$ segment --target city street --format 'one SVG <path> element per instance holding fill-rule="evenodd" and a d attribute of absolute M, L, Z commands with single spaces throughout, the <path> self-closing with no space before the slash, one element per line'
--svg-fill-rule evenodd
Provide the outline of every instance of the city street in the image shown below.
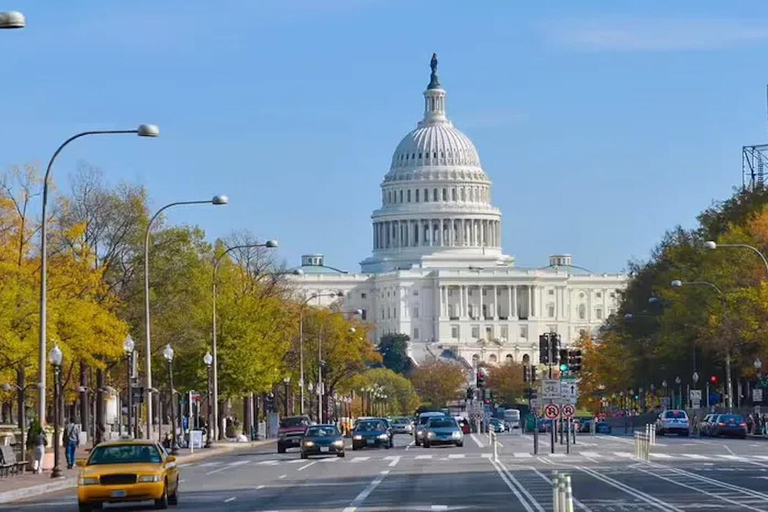
<path fill-rule="evenodd" d="M 557 470 L 571 475 L 576 509 L 589 511 L 656 510 L 701 510 L 710 508 L 768 511 L 768 492 L 764 491 L 768 474 L 768 442 L 760 440 L 738 440 L 662 437 L 653 449 L 650 464 L 633 459 L 633 441 L 630 437 L 580 434 L 570 456 L 560 444 L 552 456 L 547 436 L 542 433 L 540 455 L 532 455 L 532 437 L 515 432 L 499 435 L 499 463 L 494 463 L 487 435 L 468 435 L 463 448 L 435 447 L 427 449 L 408 445 L 411 437 L 397 436 L 395 449 L 348 451 L 346 457 L 302 460 L 295 449 L 279 456 L 272 445 L 193 463 L 182 468 L 182 493 L 178 510 L 275 511 L 306 511 L 487 510 L 552 511 L 552 491 L 549 479 Z M 61 511 L 77 509 L 74 489 L 6 506 L 7 511 Z M 150 504 L 140 507 L 111 506 L 106 508 L 125 510 L 150 510 Z"/>

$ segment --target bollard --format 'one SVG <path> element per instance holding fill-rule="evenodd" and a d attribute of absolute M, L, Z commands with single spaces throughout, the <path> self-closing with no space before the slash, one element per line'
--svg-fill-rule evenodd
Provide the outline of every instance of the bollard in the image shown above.
<path fill-rule="evenodd" d="M 493 454 L 493 460 L 498 463 L 498 443 L 496 437 L 497 437 L 495 433 L 492 434 Z"/>
<path fill-rule="evenodd" d="M 559 473 L 554 472 L 552 481 L 553 499 L 553 512 L 565 512 L 560 510 L 560 501 L 559 488 L 558 484 L 560 477 Z"/>
<path fill-rule="evenodd" d="M 656 444 L 656 424 L 652 424 L 651 429 L 651 445 L 655 446 Z"/>
<path fill-rule="evenodd" d="M 564 498 L 565 502 L 565 512 L 574 512 L 573 503 L 571 476 L 569 475 L 564 475 L 565 485 L 565 494 Z"/>
<path fill-rule="evenodd" d="M 567 512 L 566 491 L 566 475 L 560 473 L 558 481 L 559 506 L 561 512 Z"/>

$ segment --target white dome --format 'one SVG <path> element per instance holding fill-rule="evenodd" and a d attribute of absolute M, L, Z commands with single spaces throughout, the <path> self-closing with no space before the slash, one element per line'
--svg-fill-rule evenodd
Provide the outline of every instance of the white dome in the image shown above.
<path fill-rule="evenodd" d="M 480 167 L 480 160 L 474 145 L 467 136 L 448 122 L 444 122 L 420 126 L 406 135 L 398 145 L 392 157 L 391 170 L 411 167 L 436 166 L 463 166 Z"/>

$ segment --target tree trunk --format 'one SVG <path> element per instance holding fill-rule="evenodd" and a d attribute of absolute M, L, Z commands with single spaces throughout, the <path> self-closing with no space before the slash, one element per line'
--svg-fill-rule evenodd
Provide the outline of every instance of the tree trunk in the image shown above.
<path fill-rule="evenodd" d="M 88 401 L 89 391 L 87 386 L 88 382 L 88 367 L 84 362 L 80 362 L 80 384 L 81 390 L 79 394 L 79 421 L 83 432 L 87 432 L 89 421 L 89 414 Z"/>
<path fill-rule="evenodd" d="M 17 370 L 17 382 L 18 390 L 17 394 L 18 406 L 18 426 L 20 430 L 20 443 L 22 447 L 22 453 L 25 453 L 25 449 L 26 421 L 26 402 L 25 398 L 26 392 L 25 385 L 25 372 L 23 367 L 19 367 Z"/>
<path fill-rule="evenodd" d="M 104 392 L 103 390 L 106 385 L 104 371 L 98 368 L 96 382 L 97 391 L 96 395 L 97 399 L 96 408 L 96 429 L 94 443 L 97 444 L 105 440 L 106 428 L 104 405 Z"/>

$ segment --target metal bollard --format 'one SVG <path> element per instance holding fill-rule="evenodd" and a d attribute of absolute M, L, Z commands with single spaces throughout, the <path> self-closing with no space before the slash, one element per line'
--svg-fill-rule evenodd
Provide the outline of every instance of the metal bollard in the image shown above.
<path fill-rule="evenodd" d="M 565 502 L 565 512 L 574 512 L 573 503 L 572 485 L 571 480 L 571 475 L 564 475 L 565 485 L 565 494 L 564 498 Z"/>
<path fill-rule="evenodd" d="M 553 499 L 553 512 L 563 512 L 560 507 L 560 503 L 559 486 L 558 484 L 560 477 L 559 473 L 554 472 L 552 481 Z"/>
<path fill-rule="evenodd" d="M 493 460 L 498 463 L 498 446 L 497 437 L 495 433 L 492 434 L 493 454 Z"/>

